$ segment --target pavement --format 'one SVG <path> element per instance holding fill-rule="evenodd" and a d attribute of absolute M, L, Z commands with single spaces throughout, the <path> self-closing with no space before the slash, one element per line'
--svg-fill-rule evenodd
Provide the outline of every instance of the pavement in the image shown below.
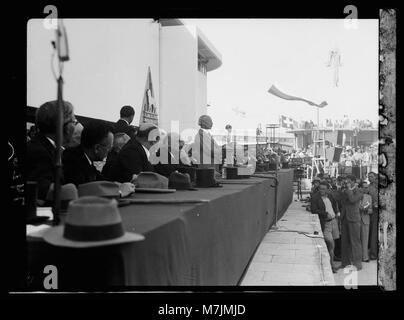
<path fill-rule="evenodd" d="M 273 226 L 265 236 L 257 249 L 241 282 L 241 286 L 311 286 L 360 285 L 377 285 L 377 260 L 362 264 L 363 269 L 356 273 L 350 266 L 344 269 L 339 269 L 337 274 L 332 273 L 330 259 L 321 229 L 318 217 L 305 210 L 304 203 L 299 201 L 295 197 L 285 213 L 276 226 Z"/>

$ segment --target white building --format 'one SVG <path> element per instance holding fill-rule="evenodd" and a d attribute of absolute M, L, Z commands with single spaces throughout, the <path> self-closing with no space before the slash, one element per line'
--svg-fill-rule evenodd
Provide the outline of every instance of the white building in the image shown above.
<path fill-rule="evenodd" d="M 179 19 L 169 19 L 157 21 L 152 19 L 64 19 L 68 37 L 70 58 L 64 65 L 64 99 L 70 101 L 74 105 L 76 114 L 115 122 L 119 117 L 119 110 L 124 105 L 132 105 L 136 111 L 134 123 L 138 125 L 149 66 L 160 125 L 165 131 L 171 131 L 171 121 L 178 121 L 180 131 L 189 128 L 197 128 L 197 120 L 200 115 L 207 113 L 207 73 L 221 66 L 221 56 L 218 52 L 197 27 L 184 25 Z M 43 24 L 43 19 L 30 19 L 27 26 L 27 106 L 39 107 L 43 102 L 56 99 L 57 85 L 51 70 L 51 59 L 53 50 L 51 43 L 55 38 L 55 30 L 46 29 Z M 57 74 L 57 62 L 55 58 L 53 64 Z"/>

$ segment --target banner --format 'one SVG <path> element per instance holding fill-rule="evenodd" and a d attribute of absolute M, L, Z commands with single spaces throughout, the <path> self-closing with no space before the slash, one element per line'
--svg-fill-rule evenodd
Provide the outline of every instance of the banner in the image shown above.
<path fill-rule="evenodd" d="M 157 107 L 154 98 L 154 93 L 151 76 L 151 71 L 149 66 L 148 69 L 146 84 L 142 105 L 142 109 L 139 123 L 153 123 L 158 126 L 158 120 Z"/>
<path fill-rule="evenodd" d="M 326 103 L 328 102 L 324 101 L 319 104 L 317 104 L 311 101 L 307 100 L 303 98 L 292 96 L 286 94 L 282 92 L 273 85 L 272 85 L 268 92 L 280 98 L 287 100 L 291 100 L 302 101 L 307 103 L 310 105 L 315 106 L 321 108 L 325 107 L 328 104 Z"/>

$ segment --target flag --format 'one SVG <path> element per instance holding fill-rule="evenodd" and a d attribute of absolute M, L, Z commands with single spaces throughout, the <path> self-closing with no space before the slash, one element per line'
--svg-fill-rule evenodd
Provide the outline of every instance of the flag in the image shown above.
<path fill-rule="evenodd" d="M 311 101 L 298 97 L 288 95 L 282 92 L 273 85 L 272 85 L 268 92 L 280 98 L 287 100 L 293 100 L 302 101 L 307 103 L 310 105 L 315 106 L 321 108 L 325 107 L 328 104 L 326 103 L 328 102 L 324 101 L 319 104 L 317 104 Z"/>
<path fill-rule="evenodd" d="M 282 115 L 280 118 L 280 127 L 283 128 L 288 128 L 293 129 L 293 123 L 294 123 L 293 119 L 290 118 Z"/>
<path fill-rule="evenodd" d="M 148 68 L 147 78 L 146 82 L 143 100 L 142 105 L 142 109 L 140 119 L 140 124 L 143 123 L 153 123 L 158 126 L 158 120 L 157 107 L 154 98 L 154 93 L 151 75 L 151 71 L 149 66 Z"/>

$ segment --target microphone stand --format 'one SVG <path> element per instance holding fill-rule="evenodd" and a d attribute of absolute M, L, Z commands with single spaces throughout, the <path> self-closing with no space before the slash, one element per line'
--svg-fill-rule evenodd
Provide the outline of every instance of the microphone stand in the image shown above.
<path fill-rule="evenodd" d="M 61 187 L 62 165 L 62 152 L 63 130 L 63 96 L 62 98 L 63 90 L 63 79 L 60 73 L 58 80 L 57 93 L 58 115 L 56 125 L 56 144 L 55 167 L 55 176 L 54 193 L 54 197 L 53 216 L 54 214 L 53 224 L 54 226 L 59 225 L 60 221 L 61 195 Z"/>

